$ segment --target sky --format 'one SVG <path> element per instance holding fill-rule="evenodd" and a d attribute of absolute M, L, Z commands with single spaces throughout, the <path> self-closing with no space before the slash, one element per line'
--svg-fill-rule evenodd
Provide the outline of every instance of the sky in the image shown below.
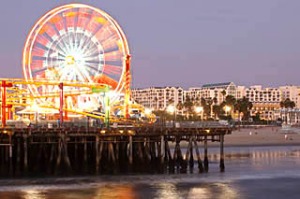
<path fill-rule="evenodd" d="M 237 85 L 262 85 L 266 87 L 275 87 L 283 85 L 300 85 L 300 0 L 294 0 L 161 0 L 116 0 L 74 1 L 64 0 L 60 1 L 46 0 L 11 0 L 1 1 L 0 12 L 0 78 L 22 78 L 22 52 L 26 38 L 35 22 L 45 13 L 58 6 L 73 2 L 84 3 L 102 9 L 113 17 L 121 26 L 127 37 L 132 58 L 132 88 L 144 88 L 152 86 L 180 86 L 184 88 L 201 86 L 208 83 L 233 82 Z"/>

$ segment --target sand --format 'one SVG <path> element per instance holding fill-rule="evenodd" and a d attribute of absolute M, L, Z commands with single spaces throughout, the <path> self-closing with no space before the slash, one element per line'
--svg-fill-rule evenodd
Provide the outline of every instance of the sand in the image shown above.
<path fill-rule="evenodd" d="M 300 147 L 300 128 L 298 129 L 284 130 L 280 127 L 258 127 L 256 128 L 240 128 L 233 131 L 232 134 L 228 135 L 225 136 L 225 143 L 224 141 L 225 146 L 252 146 L 285 145 L 299 145 Z"/>

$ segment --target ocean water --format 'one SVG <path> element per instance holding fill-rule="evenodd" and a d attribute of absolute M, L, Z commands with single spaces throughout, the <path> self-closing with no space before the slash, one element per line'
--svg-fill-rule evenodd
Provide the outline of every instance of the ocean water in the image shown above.
<path fill-rule="evenodd" d="M 94 199 L 99 199 L 122 198 L 127 199 L 150 198 L 162 199 L 193 198 L 197 199 L 206 198 L 230 198 L 266 198 L 271 199 L 284 198 L 288 199 L 293 198 L 300 198 L 300 146 L 270 146 L 266 147 L 225 147 L 225 173 L 220 173 L 218 168 L 219 166 L 218 148 L 209 148 L 209 161 L 210 165 L 208 173 L 198 173 L 197 168 L 185 174 L 130 175 L 89 176 L 62 178 L 6 179 L 0 179 L 0 199 L 81 199 L 85 198 Z"/>

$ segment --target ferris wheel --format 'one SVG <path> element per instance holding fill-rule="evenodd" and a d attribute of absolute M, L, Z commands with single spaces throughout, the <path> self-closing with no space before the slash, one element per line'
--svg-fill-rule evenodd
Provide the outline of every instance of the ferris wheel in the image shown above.
<path fill-rule="evenodd" d="M 87 5 L 79 4 L 68 4 L 56 8 L 50 11 L 40 18 L 33 27 L 27 38 L 23 52 L 23 73 L 26 81 L 45 80 L 61 82 L 73 82 L 96 83 L 108 84 L 116 93 L 120 93 L 124 89 L 125 57 L 130 53 L 125 35 L 116 21 L 104 11 Z M 60 89 L 56 86 L 50 85 L 39 86 L 32 84 L 28 86 L 31 93 L 35 96 L 56 92 Z M 67 89 L 79 90 L 83 88 L 66 88 Z M 73 98 L 72 107 L 76 104 Z"/>

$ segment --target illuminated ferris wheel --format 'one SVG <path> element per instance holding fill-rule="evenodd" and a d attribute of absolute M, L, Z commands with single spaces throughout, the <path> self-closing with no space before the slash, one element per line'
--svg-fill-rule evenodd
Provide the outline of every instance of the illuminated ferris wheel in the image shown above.
<path fill-rule="evenodd" d="M 110 85 L 113 90 L 118 93 L 124 89 L 125 58 L 129 53 L 126 37 L 117 22 L 105 12 L 99 9 L 89 6 L 81 4 L 69 4 L 51 10 L 38 20 L 30 32 L 25 44 L 23 55 L 23 71 L 26 81 L 43 80 L 62 82 L 70 82 L 101 83 Z M 41 86 L 29 85 L 29 89 L 34 96 L 42 95 L 46 93 L 57 92 L 59 88 L 56 86 L 47 85 Z M 71 88 L 75 90 L 81 88 Z"/>

